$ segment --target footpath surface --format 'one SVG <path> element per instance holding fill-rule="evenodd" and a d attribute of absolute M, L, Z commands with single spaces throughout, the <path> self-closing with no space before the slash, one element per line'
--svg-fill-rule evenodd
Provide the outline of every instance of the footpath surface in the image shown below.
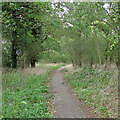
<path fill-rule="evenodd" d="M 52 100 L 52 102 L 54 106 L 54 108 L 53 108 L 55 112 L 54 111 L 53 117 L 56 118 L 87 118 L 85 114 L 80 107 L 74 96 L 74 95 L 71 94 L 69 89 L 64 82 L 64 76 L 62 72 L 62 69 L 65 67 L 57 69 L 52 77 L 51 82 L 51 89 L 52 87 L 51 91 L 53 95 L 54 94 L 55 95 L 55 99 Z"/>

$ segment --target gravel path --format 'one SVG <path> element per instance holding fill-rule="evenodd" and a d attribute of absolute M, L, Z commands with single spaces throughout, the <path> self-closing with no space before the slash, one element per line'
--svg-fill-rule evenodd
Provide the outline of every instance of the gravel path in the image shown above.
<path fill-rule="evenodd" d="M 64 67 L 62 68 L 58 68 L 60 69 L 56 70 L 51 80 L 51 86 L 52 88 L 51 92 L 55 95 L 55 99 L 52 100 L 53 105 L 54 103 L 54 108 L 53 108 L 55 112 L 54 111 L 53 117 L 56 118 L 85 118 L 86 116 L 82 111 L 80 107 L 79 106 L 78 101 L 76 101 L 75 96 L 70 93 L 69 89 L 66 85 L 65 83 L 64 85 L 64 77 L 62 72 L 61 71 Z"/>

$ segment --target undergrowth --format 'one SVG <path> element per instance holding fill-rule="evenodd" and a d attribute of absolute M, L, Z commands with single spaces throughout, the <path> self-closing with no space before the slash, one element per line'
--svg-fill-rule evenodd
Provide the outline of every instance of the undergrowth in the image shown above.
<path fill-rule="evenodd" d="M 51 118 L 51 116 L 49 112 L 50 111 L 48 106 L 47 106 L 49 102 L 48 103 L 48 99 L 52 96 L 49 94 L 48 87 L 48 78 L 47 80 L 48 75 L 46 74 L 41 75 L 29 74 L 18 73 L 20 72 L 16 73 L 7 73 L 2 75 L 3 88 L 2 99 L 2 118 Z"/>
<path fill-rule="evenodd" d="M 69 73 L 66 75 L 67 83 L 71 85 L 71 86 L 74 90 L 74 91 L 78 96 L 79 99 L 84 101 L 91 106 L 94 106 L 95 110 L 94 112 L 96 113 L 100 113 L 101 117 L 111 117 L 113 118 L 118 116 L 117 112 L 118 106 L 117 89 L 117 71 L 109 70 L 105 69 L 107 70 L 89 69 L 88 67 L 84 67 L 80 69 L 73 73 Z"/>

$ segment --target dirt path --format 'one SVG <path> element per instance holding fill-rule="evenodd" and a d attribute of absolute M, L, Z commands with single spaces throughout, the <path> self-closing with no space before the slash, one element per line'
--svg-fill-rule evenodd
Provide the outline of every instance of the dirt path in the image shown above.
<path fill-rule="evenodd" d="M 55 112 L 53 116 L 55 118 L 85 118 L 86 116 L 83 112 L 79 106 L 78 102 L 76 101 L 74 97 L 70 92 L 68 88 L 64 83 L 64 77 L 62 72 L 60 71 L 64 68 L 59 68 L 61 69 L 56 70 L 51 80 L 51 84 L 52 90 L 51 90 L 54 95 L 55 95 L 55 99 L 52 100 L 53 105 L 54 103 L 54 108 L 53 108 Z"/>

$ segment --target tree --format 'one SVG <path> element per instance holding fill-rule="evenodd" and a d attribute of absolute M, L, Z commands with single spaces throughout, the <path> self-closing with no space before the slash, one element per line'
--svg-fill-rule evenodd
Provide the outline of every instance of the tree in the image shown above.
<path fill-rule="evenodd" d="M 48 14 L 48 11 L 50 15 L 51 9 L 50 3 L 19 3 L 15 2 L 17 3 L 3 3 L 2 7 L 3 13 L 2 21 L 3 27 L 3 38 L 7 39 L 5 40 L 11 42 L 11 64 L 12 68 L 16 68 L 18 63 L 17 63 L 19 58 L 22 56 L 26 56 L 27 55 L 23 55 L 28 51 L 27 49 L 24 49 L 27 44 L 29 44 L 29 46 L 35 46 L 32 44 L 37 44 L 39 41 L 39 44 L 43 44 L 41 43 L 45 40 L 44 37 L 45 36 L 42 32 L 42 19 L 44 19 L 45 15 L 47 18 Z M 29 59 L 32 67 L 34 67 L 38 57 L 37 52 L 36 52 L 37 53 L 33 55 L 31 59 Z M 34 48 L 30 49 L 29 49 L 31 52 L 32 53 L 34 49 Z M 36 48 L 38 49 L 37 51 L 39 50 L 39 47 Z M 29 35 L 30 35 L 31 33 L 31 39 Z M 33 38 L 34 36 L 34 40 Z M 32 38 L 32 42 L 31 40 Z"/>

